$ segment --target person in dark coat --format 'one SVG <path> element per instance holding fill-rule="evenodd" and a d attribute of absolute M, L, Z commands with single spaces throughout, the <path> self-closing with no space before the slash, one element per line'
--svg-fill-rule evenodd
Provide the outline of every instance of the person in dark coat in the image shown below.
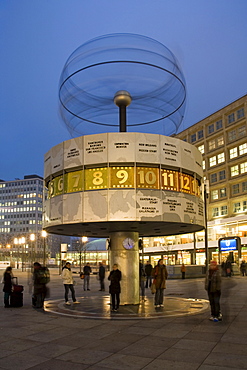
<path fill-rule="evenodd" d="M 117 311 L 119 307 L 120 301 L 120 296 L 121 290 L 120 283 L 122 275 L 120 269 L 119 271 L 118 266 L 119 265 L 115 264 L 113 265 L 113 269 L 110 273 L 108 280 L 110 280 L 109 292 L 111 295 L 112 311 Z M 116 299 L 116 304 L 115 302 Z"/>
<path fill-rule="evenodd" d="M 151 263 L 149 262 L 151 261 L 148 261 L 145 266 L 146 283 L 146 285 L 145 287 L 148 288 L 148 284 L 150 288 L 152 284 L 152 272 L 153 268 Z"/>
<path fill-rule="evenodd" d="M 46 295 L 47 292 L 46 283 L 43 282 L 43 278 L 41 273 L 42 267 L 40 263 L 36 261 L 33 265 L 33 297 L 32 299 L 34 308 L 43 308 L 44 302 Z"/>
<path fill-rule="evenodd" d="M 9 308 L 10 306 L 10 297 L 12 290 L 12 280 L 13 276 L 12 271 L 12 267 L 8 266 L 5 271 L 3 275 L 3 279 L 4 287 L 3 285 L 4 299 L 4 306 L 5 308 Z"/>
<path fill-rule="evenodd" d="M 91 266 L 90 268 L 90 264 L 89 262 L 84 266 L 83 270 L 84 276 L 84 291 L 88 290 L 88 291 L 90 290 L 89 286 L 90 278 L 90 274 L 92 271 Z"/>
<path fill-rule="evenodd" d="M 246 263 L 244 259 L 241 263 L 240 268 L 242 275 L 242 276 L 246 276 L 246 266 L 247 268 Z"/>
<path fill-rule="evenodd" d="M 100 262 L 99 265 L 99 271 L 98 276 L 99 274 L 100 287 L 100 291 L 105 291 L 104 278 L 105 280 L 105 266 L 104 268 L 103 263 Z"/>
<path fill-rule="evenodd" d="M 205 284 L 205 288 L 208 293 L 209 300 L 211 308 L 211 315 L 210 320 L 213 321 L 217 322 L 222 319 L 222 315 L 220 311 L 220 307 L 221 285 L 221 274 L 220 272 L 216 261 L 211 261 L 209 267 L 208 271 L 206 273 Z"/>
<path fill-rule="evenodd" d="M 159 259 L 158 263 L 154 268 L 152 274 L 154 278 L 153 284 L 154 283 L 156 288 L 155 297 L 155 306 L 156 308 L 160 307 L 164 307 L 163 303 L 164 295 L 164 290 L 166 287 L 166 282 L 168 275 L 168 273 L 166 267 L 163 263 L 163 259 Z"/>

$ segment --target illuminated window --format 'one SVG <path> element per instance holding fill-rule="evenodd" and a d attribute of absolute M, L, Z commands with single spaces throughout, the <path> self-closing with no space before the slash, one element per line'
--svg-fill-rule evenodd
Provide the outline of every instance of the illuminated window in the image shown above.
<path fill-rule="evenodd" d="M 220 120 L 216 122 L 216 130 L 218 130 L 222 128 L 222 120 Z"/>
<path fill-rule="evenodd" d="M 230 159 L 234 158 L 238 156 L 238 152 L 237 147 L 233 147 L 235 148 L 230 149 L 229 153 L 230 155 Z"/>
<path fill-rule="evenodd" d="M 240 184 L 235 184 L 233 185 L 232 186 L 232 192 L 233 196 L 234 194 L 238 194 L 240 192 L 239 185 Z"/>
<path fill-rule="evenodd" d="M 211 193 L 212 200 L 217 200 L 218 198 L 218 190 L 213 190 Z"/>
<path fill-rule="evenodd" d="M 232 178 L 234 176 L 240 175 L 239 174 L 239 170 L 238 165 L 234 165 L 236 166 L 232 166 L 230 169 Z"/>
<path fill-rule="evenodd" d="M 247 162 L 243 162 L 245 163 L 241 163 L 240 166 L 240 170 L 241 174 L 246 173 L 247 171 Z"/>
<path fill-rule="evenodd" d="M 238 136 L 241 137 L 246 136 L 246 128 L 247 127 L 243 126 L 239 128 L 238 129 Z"/>
<path fill-rule="evenodd" d="M 216 148 L 215 140 L 210 140 L 208 146 L 209 144 L 209 150 L 212 150 Z"/>
<path fill-rule="evenodd" d="M 217 207 L 213 208 L 212 213 L 212 217 L 215 217 L 219 216 L 219 209 L 220 208 Z"/>
<path fill-rule="evenodd" d="M 221 153 L 217 155 L 218 163 L 222 163 L 225 162 L 225 155 L 223 151 L 222 153 Z"/>
<path fill-rule="evenodd" d="M 217 138 L 217 145 L 218 147 L 224 145 L 224 140 L 223 136 L 219 136 L 221 137 Z"/>
<path fill-rule="evenodd" d="M 232 140 L 236 140 L 237 136 L 236 134 L 236 130 L 233 130 L 228 133 L 228 138 L 229 142 L 234 141 Z"/>
<path fill-rule="evenodd" d="M 241 207 L 240 202 L 236 202 L 238 203 L 234 203 L 234 207 L 233 212 L 236 213 L 241 211 Z"/>
<path fill-rule="evenodd" d="M 205 160 L 203 160 L 202 163 L 202 169 L 205 170 L 206 169 Z"/>
<path fill-rule="evenodd" d="M 239 155 L 242 155 L 247 153 L 247 143 L 245 143 L 239 146 Z"/>
<path fill-rule="evenodd" d="M 243 201 L 243 211 L 246 211 L 247 209 L 247 201 Z"/>
<path fill-rule="evenodd" d="M 228 212 L 227 207 L 228 206 L 221 206 L 221 215 L 227 215 Z"/>
<path fill-rule="evenodd" d="M 230 113 L 232 114 L 228 115 L 228 124 L 229 124 L 235 121 L 235 117 L 234 113 Z"/>
<path fill-rule="evenodd" d="M 221 190 L 220 188 L 220 198 L 222 198 L 226 197 L 226 188 L 222 188 Z"/>
<path fill-rule="evenodd" d="M 216 161 L 216 156 L 212 156 L 214 157 L 209 158 L 209 166 L 211 167 L 216 165 L 217 164 Z"/>
<path fill-rule="evenodd" d="M 198 147 L 198 150 L 202 153 L 200 154 L 204 154 L 205 150 L 204 152 L 204 145 L 202 145 Z"/>

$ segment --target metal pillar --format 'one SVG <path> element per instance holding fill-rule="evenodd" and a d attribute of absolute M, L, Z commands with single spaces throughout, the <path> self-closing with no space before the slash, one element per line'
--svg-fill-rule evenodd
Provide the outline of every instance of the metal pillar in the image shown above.
<path fill-rule="evenodd" d="M 120 301 L 120 305 L 136 304 L 140 304 L 140 295 L 139 272 L 139 247 L 138 243 L 139 239 L 139 232 L 112 232 L 110 235 L 110 271 L 114 263 L 118 264 L 118 267 L 122 274 L 121 287 Z M 129 249 L 124 248 L 123 242 L 128 238 L 134 240 L 134 246 Z"/>

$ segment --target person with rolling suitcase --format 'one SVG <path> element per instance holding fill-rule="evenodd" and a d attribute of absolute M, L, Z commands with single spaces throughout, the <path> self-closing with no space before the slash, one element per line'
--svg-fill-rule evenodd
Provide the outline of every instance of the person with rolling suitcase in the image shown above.
<path fill-rule="evenodd" d="M 12 280 L 12 291 L 10 297 L 10 306 L 13 307 L 22 307 L 23 305 L 23 292 L 24 288 L 23 285 L 19 285 L 18 283 L 18 279 L 17 277 L 13 277 Z"/>
<path fill-rule="evenodd" d="M 2 281 L 4 285 L 3 287 L 4 297 L 4 306 L 5 308 L 9 308 L 10 306 L 10 298 L 12 290 L 12 277 L 13 279 L 12 267 L 8 266 L 5 271 L 3 275 L 3 279 Z"/>

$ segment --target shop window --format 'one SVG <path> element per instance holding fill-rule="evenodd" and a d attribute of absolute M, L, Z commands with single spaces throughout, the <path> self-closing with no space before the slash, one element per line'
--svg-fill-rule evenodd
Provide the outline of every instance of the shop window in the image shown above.
<path fill-rule="evenodd" d="M 219 136 L 221 137 L 217 138 L 217 145 L 218 147 L 224 145 L 224 140 L 223 136 Z"/>
<path fill-rule="evenodd" d="M 217 182 L 217 173 L 214 173 L 210 175 L 210 182 L 213 183 Z"/>
<path fill-rule="evenodd" d="M 198 149 L 201 153 L 202 154 L 206 153 L 205 152 L 204 147 L 204 145 L 200 145 L 198 148 Z"/>
<path fill-rule="evenodd" d="M 239 146 L 239 155 L 242 155 L 247 153 L 247 143 L 245 143 Z"/>
<path fill-rule="evenodd" d="M 200 139 L 204 137 L 204 135 L 203 130 L 199 130 L 198 133 L 198 139 Z"/>
<path fill-rule="evenodd" d="M 228 121 L 228 124 L 233 123 L 235 120 L 235 115 L 236 114 L 232 113 L 230 115 L 229 114 L 227 119 L 228 119 L 227 123 Z"/>
<path fill-rule="evenodd" d="M 241 119 L 240 118 L 244 117 L 244 108 L 240 108 L 242 109 L 237 110 L 237 119 Z"/>
<path fill-rule="evenodd" d="M 209 150 L 212 150 L 216 148 L 215 141 L 216 140 L 210 140 L 208 146 L 209 144 Z"/>
<path fill-rule="evenodd" d="M 212 217 L 215 217 L 219 216 L 219 209 L 220 208 L 217 207 L 213 208 L 212 213 Z"/>
<path fill-rule="evenodd" d="M 218 198 L 218 190 L 214 190 L 211 192 L 211 196 L 212 200 L 217 200 Z"/>
<path fill-rule="evenodd" d="M 221 190 L 220 188 L 220 198 L 222 198 L 226 197 L 226 188 L 222 188 Z"/>
<path fill-rule="evenodd" d="M 219 179 L 220 181 L 225 179 L 226 177 L 225 170 L 221 170 L 223 171 L 219 171 Z"/>
<path fill-rule="evenodd" d="M 246 173 L 247 171 L 247 162 L 243 162 L 245 163 L 241 163 L 240 166 L 240 170 L 241 174 Z"/>
<path fill-rule="evenodd" d="M 226 204 L 225 206 L 221 206 L 221 213 L 222 217 L 223 215 L 227 215 L 228 214 L 228 210 Z"/>
<path fill-rule="evenodd" d="M 234 184 L 232 187 L 232 194 L 235 195 L 239 193 L 240 192 L 239 185 L 240 184 Z"/>
<path fill-rule="evenodd" d="M 230 159 L 236 158 L 238 155 L 238 149 L 239 148 L 235 147 L 231 149 L 230 148 L 229 155 Z"/>
<path fill-rule="evenodd" d="M 230 169 L 232 178 L 233 177 L 239 175 L 239 170 L 238 165 L 234 165 L 236 166 L 232 166 Z"/>
<path fill-rule="evenodd" d="M 240 202 L 236 202 L 238 203 L 234 203 L 233 212 L 236 213 L 241 211 L 241 206 Z"/>
<path fill-rule="evenodd" d="M 225 155 L 223 151 L 222 153 L 221 153 L 217 155 L 218 163 L 222 163 L 225 162 Z"/>
<path fill-rule="evenodd" d="M 222 128 L 222 120 L 220 120 L 216 122 L 216 130 L 218 130 Z"/>
<path fill-rule="evenodd" d="M 192 134 L 191 137 L 191 143 L 196 141 L 196 134 Z"/>
<path fill-rule="evenodd" d="M 236 134 L 236 130 L 233 130 L 229 132 L 228 135 L 228 141 L 230 142 L 236 140 L 237 136 Z"/>
<path fill-rule="evenodd" d="M 216 165 L 217 164 L 216 160 L 216 156 L 212 156 L 214 157 L 209 158 L 209 166 L 211 167 Z"/>

